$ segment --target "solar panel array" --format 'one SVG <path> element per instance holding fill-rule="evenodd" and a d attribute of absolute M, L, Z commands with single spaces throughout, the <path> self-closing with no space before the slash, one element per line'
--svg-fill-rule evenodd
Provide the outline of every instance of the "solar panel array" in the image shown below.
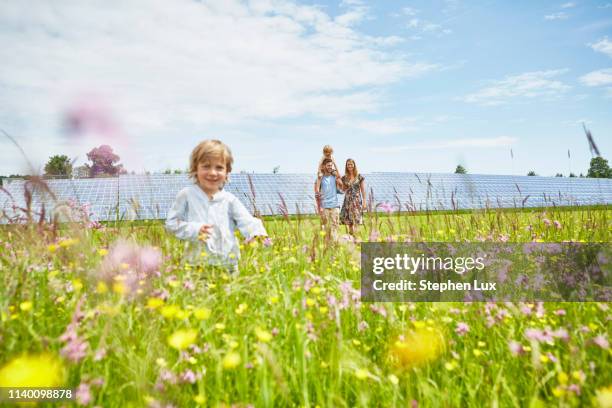
<path fill-rule="evenodd" d="M 373 173 L 365 175 L 368 202 L 375 211 L 382 202 L 388 203 L 396 210 L 425 210 L 528 207 L 607 204 L 612 204 L 612 179 L 564 178 L 513 176 L 405 173 Z M 25 192 L 31 192 L 30 206 L 34 213 L 49 218 L 54 215 L 61 217 L 62 211 L 71 206 L 77 208 L 87 204 L 90 219 L 98 221 L 164 219 L 177 193 L 192 182 L 184 175 L 155 174 L 151 175 L 123 175 L 117 178 L 46 180 L 48 190 L 21 180 L 9 182 L 0 193 L 1 223 L 13 222 L 24 219 L 24 210 L 28 205 Z M 313 188 L 315 176 L 306 174 L 233 174 L 225 189 L 237 196 L 251 212 L 263 215 L 294 214 L 311 214 L 315 212 Z"/>

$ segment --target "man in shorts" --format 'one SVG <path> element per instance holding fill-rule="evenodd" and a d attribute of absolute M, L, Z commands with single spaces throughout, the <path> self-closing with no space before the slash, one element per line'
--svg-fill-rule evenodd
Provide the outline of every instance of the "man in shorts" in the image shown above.
<path fill-rule="evenodd" d="M 321 224 L 325 233 L 325 240 L 326 244 L 337 241 L 338 230 L 339 226 L 339 203 L 337 198 L 337 194 L 343 194 L 342 190 L 343 186 L 339 174 L 334 168 L 333 161 L 327 157 L 322 163 L 324 172 L 322 177 L 317 182 L 315 190 L 315 194 L 321 219 Z"/>

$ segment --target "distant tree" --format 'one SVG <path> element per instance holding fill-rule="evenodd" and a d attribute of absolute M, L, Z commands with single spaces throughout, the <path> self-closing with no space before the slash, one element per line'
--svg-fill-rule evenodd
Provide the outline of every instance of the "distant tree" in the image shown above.
<path fill-rule="evenodd" d="M 555 177 L 564 177 L 562 173 L 556 173 Z"/>
<path fill-rule="evenodd" d="M 162 173 L 165 174 L 171 174 L 172 172 L 172 170 L 171 169 L 167 169 Z"/>
<path fill-rule="evenodd" d="M 280 169 L 280 165 L 276 166 L 273 169 L 273 174 L 278 174 Z"/>
<path fill-rule="evenodd" d="M 179 169 L 175 169 L 174 172 L 174 174 L 183 174 L 184 172 L 183 170 Z"/>
<path fill-rule="evenodd" d="M 536 175 L 535 171 L 532 170 L 528 172 L 527 175 L 528 176 L 537 176 L 537 173 Z"/>
<path fill-rule="evenodd" d="M 467 170 L 461 165 L 457 165 L 456 169 L 455 170 L 455 174 L 467 174 Z"/>
<path fill-rule="evenodd" d="M 612 169 L 608 166 L 608 161 L 600 156 L 591 159 L 590 163 L 590 167 L 587 174 L 587 177 L 594 178 L 612 178 Z"/>
<path fill-rule="evenodd" d="M 127 173 L 122 164 L 119 164 L 120 157 L 114 153 L 111 147 L 107 145 L 101 145 L 100 147 L 94 148 L 87 154 L 87 158 L 92 162 L 90 169 L 90 176 L 93 177 L 101 175 L 107 175 L 114 176 Z"/>
<path fill-rule="evenodd" d="M 584 177 L 583 173 L 580 173 L 579 178 L 584 178 Z"/>
<path fill-rule="evenodd" d="M 574 173 L 570 172 L 569 177 L 572 178 L 576 178 L 577 177 Z"/>
<path fill-rule="evenodd" d="M 44 168 L 45 174 L 47 176 L 71 176 L 73 168 L 72 163 L 66 155 L 55 155 L 50 157 Z"/>

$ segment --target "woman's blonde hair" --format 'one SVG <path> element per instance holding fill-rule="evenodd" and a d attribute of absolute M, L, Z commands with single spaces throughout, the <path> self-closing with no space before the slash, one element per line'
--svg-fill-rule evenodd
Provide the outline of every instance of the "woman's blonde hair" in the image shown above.
<path fill-rule="evenodd" d="M 189 177 L 196 178 L 198 164 L 203 163 L 214 157 L 224 160 L 228 174 L 232 171 L 233 157 L 231 151 L 227 145 L 218 140 L 205 140 L 198 144 L 193 150 L 190 157 Z"/>
<path fill-rule="evenodd" d="M 349 174 L 348 167 L 348 163 L 351 161 L 354 167 L 353 170 L 354 178 L 357 179 L 359 178 L 359 174 L 357 166 L 354 160 L 350 158 L 346 160 L 345 165 L 345 175 L 347 178 Z"/>

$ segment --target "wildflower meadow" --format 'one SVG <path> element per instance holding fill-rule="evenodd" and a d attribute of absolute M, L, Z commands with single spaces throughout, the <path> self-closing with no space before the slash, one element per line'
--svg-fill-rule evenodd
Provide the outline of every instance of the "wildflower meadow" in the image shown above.
<path fill-rule="evenodd" d="M 264 218 L 269 240 L 241 241 L 240 275 L 231 277 L 222 269 L 184 262 L 184 244 L 165 231 L 160 221 L 92 223 L 88 222 L 12 224 L 0 226 L 0 387 L 53 387 L 73 390 L 73 399 L 56 402 L 57 406 L 146 407 L 234 406 L 365 407 L 373 406 L 430 407 L 494 406 L 498 407 L 612 406 L 612 349 L 610 345 L 612 314 L 609 303 L 518 303 L 367 303 L 360 300 L 360 241 L 419 242 L 610 242 L 612 212 L 609 207 L 560 208 L 398 213 L 368 213 L 356 239 L 345 234 L 336 245 L 327 246 L 317 217 L 305 216 Z"/>

